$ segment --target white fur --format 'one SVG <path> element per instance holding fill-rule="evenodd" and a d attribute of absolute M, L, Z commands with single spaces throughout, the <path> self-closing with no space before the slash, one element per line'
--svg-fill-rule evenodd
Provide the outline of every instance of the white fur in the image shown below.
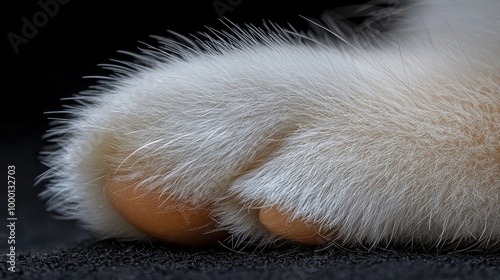
<path fill-rule="evenodd" d="M 54 136 L 56 148 L 47 153 L 45 161 L 51 169 L 42 177 L 51 181 L 43 196 L 48 199 L 49 209 L 78 220 L 101 237 L 148 239 L 145 235 L 126 222 L 111 207 L 102 192 L 104 178 L 112 176 L 141 179 L 149 189 L 161 188 L 194 203 L 211 202 L 218 205 L 214 213 L 222 227 L 229 230 L 235 243 L 246 241 L 268 244 L 278 240 L 257 221 L 258 208 L 275 205 L 337 232 L 334 244 L 370 246 L 402 245 L 444 248 L 458 244 L 466 244 L 485 249 L 498 249 L 500 242 L 500 0 L 424 0 L 417 1 L 399 28 L 391 30 L 380 47 L 352 43 L 338 46 L 308 34 L 309 38 L 279 28 L 268 30 L 234 28 L 231 39 L 225 41 L 207 37 L 201 51 L 190 41 L 179 38 L 180 43 L 161 38 L 159 49 L 150 49 L 139 55 L 140 65 L 113 66 L 118 76 L 106 79 L 93 90 L 74 97 L 82 104 L 69 110 L 75 117 L 59 124 L 49 136 Z"/>

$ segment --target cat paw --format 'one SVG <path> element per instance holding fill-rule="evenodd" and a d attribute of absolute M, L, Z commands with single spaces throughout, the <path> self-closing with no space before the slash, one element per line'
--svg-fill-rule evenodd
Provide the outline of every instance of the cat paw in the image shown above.
<path fill-rule="evenodd" d="M 455 244 L 471 244 L 483 248 L 498 248 L 500 241 L 500 133 L 498 35 L 493 21 L 482 38 L 494 42 L 478 46 L 475 38 L 452 50 L 449 46 L 456 38 L 443 38 L 441 31 L 431 34 L 437 38 L 430 49 L 416 48 L 422 40 L 400 38 L 384 51 L 374 49 L 376 55 L 349 48 L 340 50 L 321 44 L 311 46 L 284 30 L 235 29 L 228 42 L 207 37 L 205 51 L 185 47 L 195 42 L 175 43 L 168 39 L 160 40 L 164 48 L 148 50 L 133 57 L 140 61 L 138 65 L 116 66 L 116 75 L 92 92 L 75 97 L 79 105 L 71 109 L 74 118 L 60 122 L 53 132 L 56 148 L 47 152 L 44 161 L 50 168 L 43 177 L 50 183 L 42 196 L 48 200 L 48 209 L 77 220 L 102 238 L 113 237 L 136 240 L 159 240 L 182 245 L 197 246 L 225 242 L 236 245 L 246 242 L 267 245 L 283 240 L 309 245 L 332 244 L 369 247 L 395 245 L 441 248 Z M 412 53 L 407 57 L 402 56 L 404 49 Z"/>

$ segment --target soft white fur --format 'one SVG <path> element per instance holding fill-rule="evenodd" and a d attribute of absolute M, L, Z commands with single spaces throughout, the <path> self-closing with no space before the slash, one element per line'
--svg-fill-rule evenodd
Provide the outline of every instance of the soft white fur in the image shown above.
<path fill-rule="evenodd" d="M 141 63 L 110 66 L 117 74 L 74 98 L 81 104 L 67 109 L 74 117 L 59 123 L 49 135 L 57 146 L 48 152 L 45 161 L 51 169 L 42 177 L 50 182 L 42 195 L 48 199 L 48 208 L 80 222 L 99 236 L 141 240 L 147 237 L 125 221 L 112 209 L 103 194 L 103 183 L 106 177 L 140 178 L 148 189 L 160 189 L 195 203 L 216 203 L 214 214 L 221 226 L 232 233 L 233 246 L 247 241 L 265 245 L 277 240 L 257 220 L 259 207 L 274 205 L 337 232 L 332 243 L 347 246 L 377 246 L 396 245 L 444 249 L 473 244 L 475 248 L 496 249 L 500 243 L 500 0 L 421 0 L 410 6 L 408 13 L 395 28 L 373 45 L 350 42 L 340 44 L 278 28 L 268 30 L 235 28 L 224 36 L 201 37 L 198 45 L 180 36 L 178 42 L 160 38 L 159 48 L 151 48 L 135 56 Z"/>

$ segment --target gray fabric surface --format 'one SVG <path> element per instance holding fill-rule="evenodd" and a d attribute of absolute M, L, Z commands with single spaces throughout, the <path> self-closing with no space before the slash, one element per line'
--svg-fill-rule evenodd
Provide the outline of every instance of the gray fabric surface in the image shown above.
<path fill-rule="evenodd" d="M 276 250 L 254 251 L 249 249 L 239 252 L 235 252 L 222 248 L 188 249 L 155 244 L 122 243 L 115 240 L 107 240 L 99 242 L 87 242 L 71 248 L 46 253 L 24 254 L 19 257 L 19 272 L 15 274 L 8 272 L 2 267 L 1 271 L 2 279 L 187 279 L 315 279 L 487 279 L 491 280 L 500 279 L 500 258 L 499 254 L 459 253 L 437 254 L 433 253 L 394 251 L 350 251 L 334 249 L 328 250 L 318 250 L 318 248 L 284 248 Z"/>

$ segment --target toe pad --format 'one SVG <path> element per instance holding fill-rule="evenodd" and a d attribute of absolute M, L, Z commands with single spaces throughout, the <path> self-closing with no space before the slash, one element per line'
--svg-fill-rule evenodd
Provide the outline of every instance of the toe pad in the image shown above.
<path fill-rule="evenodd" d="M 323 236 L 327 236 L 321 229 L 319 225 L 308 223 L 301 219 L 291 219 L 289 214 L 281 211 L 275 207 L 265 207 L 260 210 L 259 217 L 260 222 L 271 232 L 277 235 L 296 242 L 311 245 L 317 245 L 326 243 L 328 240 Z"/>
<path fill-rule="evenodd" d="M 107 180 L 104 189 L 105 194 L 108 200 L 113 207 L 121 216 L 135 227 L 151 236 L 160 240 L 181 245 L 197 246 L 211 244 L 226 237 L 226 233 L 221 231 L 213 232 L 216 228 L 216 223 L 211 217 L 212 206 L 208 205 L 194 205 L 168 196 L 164 194 L 158 194 L 142 188 L 137 188 L 134 182 L 128 182 L 112 180 Z"/>

